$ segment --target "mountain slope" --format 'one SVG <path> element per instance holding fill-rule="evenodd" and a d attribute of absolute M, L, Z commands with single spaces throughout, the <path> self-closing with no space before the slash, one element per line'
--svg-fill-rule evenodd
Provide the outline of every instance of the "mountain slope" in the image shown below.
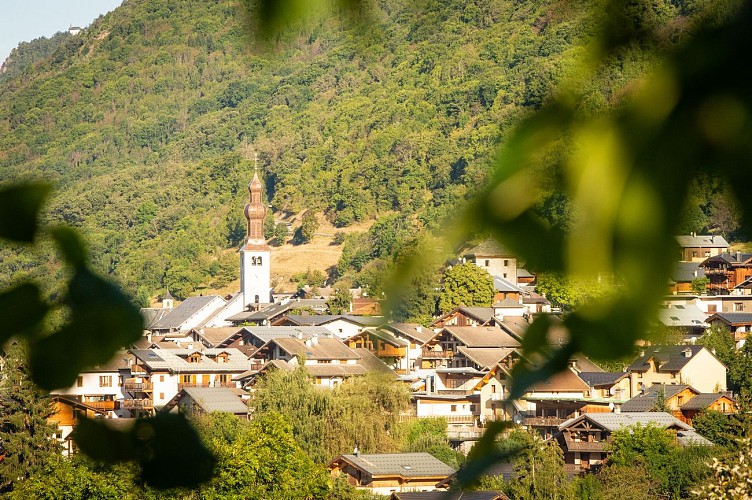
<path fill-rule="evenodd" d="M 237 244 L 247 183 L 253 172 L 252 152 L 257 151 L 269 198 L 274 210 L 291 213 L 314 208 L 340 226 L 398 211 L 418 225 L 433 227 L 484 180 L 492 148 L 518 115 L 536 105 L 581 51 L 575 43 L 586 34 L 589 19 L 582 7 L 568 3 L 496 1 L 381 1 L 373 10 L 379 24 L 361 32 L 349 29 L 332 16 L 309 27 L 292 29 L 268 51 L 252 44 L 234 0 L 168 2 L 129 0 L 29 70 L 0 84 L 0 182 L 39 179 L 54 182 L 57 192 L 48 209 L 48 219 L 79 226 L 90 240 L 96 265 L 142 295 L 159 290 L 165 282 L 185 291 L 234 264 L 234 255 L 226 250 Z M 1 272 L 7 280 L 17 272 L 19 254 L 7 254 Z"/>

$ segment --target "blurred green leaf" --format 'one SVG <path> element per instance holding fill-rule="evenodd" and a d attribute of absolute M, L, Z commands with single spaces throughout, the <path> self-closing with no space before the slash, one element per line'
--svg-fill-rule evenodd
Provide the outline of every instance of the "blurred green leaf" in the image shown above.
<path fill-rule="evenodd" d="M 498 440 L 503 433 L 516 426 L 512 421 L 490 422 L 483 435 L 473 447 L 468 455 L 468 460 L 465 464 L 457 473 L 458 488 L 464 490 L 472 486 L 483 474 L 488 468 L 499 462 L 504 462 L 509 461 L 517 455 L 523 448 L 522 446 L 504 452 L 498 445 Z"/>
<path fill-rule="evenodd" d="M 195 486 L 210 479 L 216 460 L 201 441 L 196 431 L 182 414 L 161 413 L 154 417 L 137 422 L 133 430 L 139 451 L 139 458 L 142 468 L 142 477 L 146 483 L 162 489 L 180 486 L 187 487 Z"/>
<path fill-rule="evenodd" d="M 143 322 L 140 314 L 127 297 L 113 284 L 94 274 L 86 268 L 78 267 L 69 283 L 68 298 L 71 314 L 69 322 L 55 333 L 31 343 L 29 357 L 33 381 L 46 390 L 69 387 L 74 383 L 79 372 L 88 367 L 109 361 L 117 350 L 139 339 L 143 330 Z"/>
<path fill-rule="evenodd" d="M 154 417 L 136 420 L 132 427 L 123 430 L 111 428 L 109 420 L 82 419 L 77 426 L 74 436 L 77 444 L 82 451 L 93 459 L 109 463 L 128 461 L 135 461 L 140 464 L 142 480 L 150 486 L 161 489 L 177 487 L 193 487 L 210 479 L 216 460 L 209 450 L 205 447 L 198 434 L 185 417 L 181 415 L 161 413 Z"/>
<path fill-rule="evenodd" d="M 75 267 L 82 267 L 86 265 L 87 257 L 87 253 L 83 243 L 78 235 L 72 228 L 65 226 L 61 226 L 48 230 L 62 252 L 67 263 Z"/>
<path fill-rule="evenodd" d="M 25 335 L 30 336 L 35 333 L 36 327 L 40 325 L 49 308 L 41 299 L 39 287 L 30 283 L 26 283 L 4 291 L 0 295 L 0 315 L 5 323 L 0 333 L 0 344 L 3 344 L 14 335 Z"/>
<path fill-rule="evenodd" d="M 32 242 L 37 232 L 38 218 L 41 207 L 51 190 L 50 186 L 43 184 L 19 184 L 3 187 L 0 191 L 0 237 L 21 242 Z"/>
<path fill-rule="evenodd" d="M 109 463 L 114 463 L 123 461 L 136 460 L 138 456 L 135 440 L 131 431 L 125 431 L 112 428 L 107 420 L 94 420 L 87 418 L 80 418 L 73 434 L 76 443 L 80 450 L 94 460 Z"/>

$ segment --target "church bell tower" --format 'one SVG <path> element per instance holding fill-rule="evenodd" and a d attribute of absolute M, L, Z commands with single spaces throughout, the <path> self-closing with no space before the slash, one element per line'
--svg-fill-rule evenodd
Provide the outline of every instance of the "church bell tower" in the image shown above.
<path fill-rule="evenodd" d="M 243 303 L 245 307 L 271 303 L 270 250 L 263 235 L 263 224 L 266 213 L 266 207 L 262 200 L 262 184 L 258 176 L 256 167 L 254 170 L 254 176 L 248 187 L 249 195 L 249 202 L 245 205 L 244 214 L 247 220 L 247 235 L 243 246 L 240 251 L 241 291 L 243 295 Z"/>

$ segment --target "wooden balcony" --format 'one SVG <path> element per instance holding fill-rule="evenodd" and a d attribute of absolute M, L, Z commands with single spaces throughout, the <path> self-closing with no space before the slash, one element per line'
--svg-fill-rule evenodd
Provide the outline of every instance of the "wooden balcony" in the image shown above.
<path fill-rule="evenodd" d="M 200 387 L 206 388 L 209 387 L 215 387 L 236 388 L 237 386 L 236 382 L 222 382 L 217 381 L 213 382 L 201 382 L 179 383 L 178 388 L 179 391 L 185 388 Z"/>
<path fill-rule="evenodd" d="M 573 441 L 569 435 L 565 433 L 564 436 L 567 449 L 566 451 L 573 452 L 597 452 L 602 453 L 606 451 L 606 442 L 600 441 Z"/>
<path fill-rule="evenodd" d="M 565 419 L 556 417 L 530 417 L 523 419 L 523 424 L 530 427 L 557 427 L 566 420 Z"/>
<path fill-rule="evenodd" d="M 384 346 L 384 348 L 378 349 L 375 354 L 379 357 L 392 357 L 401 358 L 406 356 L 406 348 L 402 347 L 397 348 L 389 345 Z"/>
<path fill-rule="evenodd" d="M 144 410 L 150 410 L 154 408 L 153 400 L 149 399 L 123 399 L 122 404 L 123 408 L 131 410 L 131 409 Z"/>
<path fill-rule="evenodd" d="M 428 349 L 422 349 L 422 359 L 448 359 L 454 357 L 454 351 L 446 351 L 442 350 L 440 351 L 436 351 Z"/>
<path fill-rule="evenodd" d="M 101 411 L 114 411 L 116 408 L 116 403 L 113 399 L 108 401 L 84 401 L 83 404 Z"/>
<path fill-rule="evenodd" d="M 459 388 L 455 388 L 453 389 L 437 389 L 434 393 L 438 395 L 448 395 L 457 396 L 470 395 L 474 392 L 471 388 L 470 390 Z"/>
<path fill-rule="evenodd" d="M 124 390 L 131 393 L 140 392 L 153 392 L 153 383 L 144 381 L 146 382 L 125 381 L 123 387 Z"/>

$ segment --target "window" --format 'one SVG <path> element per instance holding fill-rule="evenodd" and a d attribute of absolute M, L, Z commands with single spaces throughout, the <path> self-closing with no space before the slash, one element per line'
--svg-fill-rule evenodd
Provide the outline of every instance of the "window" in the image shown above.
<path fill-rule="evenodd" d="M 221 383 L 225 383 L 229 381 L 228 378 L 229 378 L 228 374 L 219 374 L 218 377 L 218 381 Z"/>
<path fill-rule="evenodd" d="M 469 410 L 471 413 L 475 413 L 476 409 L 476 406 L 475 405 L 471 405 L 469 406 Z"/>
<path fill-rule="evenodd" d="M 99 386 L 102 387 L 112 387 L 112 376 L 107 375 L 109 376 L 100 376 L 99 379 Z"/>
<path fill-rule="evenodd" d="M 490 263 L 490 261 L 489 260 L 485 260 L 485 267 L 489 267 Z"/>
<path fill-rule="evenodd" d="M 735 312 L 739 312 L 744 310 L 744 304 L 741 302 L 737 302 L 733 304 L 733 309 Z"/>
<path fill-rule="evenodd" d="M 503 278 L 507 279 L 505 278 L 507 278 L 507 273 L 503 273 Z"/>
<path fill-rule="evenodd" d="M 708 307 L 708 313 L 716 313 L 717 311 L 717 306 L 714 304 L 709 304 Z"/>
<path fill-rule="evenodd" d="M 252 256 L 251 261 L 251 265 L 254 266 L 261 266 L 263 262 L 262 261 L 262 256 Z"/>
<path fill-rule="evenodd" d="M 260 299 L 259 295 L 255 295 L 254 303 L 258 304 L 259 302 L 260 304 Z"/>
<path fill-rule="evenodd" d="M 77 378 L 76 385 L 78 387 L 83 387 L 83 378 L 82 376 L 78 376 Z"/>
<path fill-rule="evenodd" d="M 677 396 L 677 405 L 680 406 L 683 404 L 683 396 Z"/>
<path fill-rule="evenodd" d="M 450 410 L 452 412 L 456 412 L 457 410 L 457 405 L 451 405 Z"/>
<path fill-rule="evenodd" d="M 160 382 L 164 382 L 164 375 L 160 375 L 159 380 Z"/>
<path fill-rule="evenodd" d="M 164 400 L 165 398 L 165 394 L 162 392 L 163 393 L 159 393 L 159 399 Z"/>
<path fill-rule="evenodd" d="M 509 264 L 509 261 L 506 259 L 504 259 L 503 264 L 506 268 Z"/>

